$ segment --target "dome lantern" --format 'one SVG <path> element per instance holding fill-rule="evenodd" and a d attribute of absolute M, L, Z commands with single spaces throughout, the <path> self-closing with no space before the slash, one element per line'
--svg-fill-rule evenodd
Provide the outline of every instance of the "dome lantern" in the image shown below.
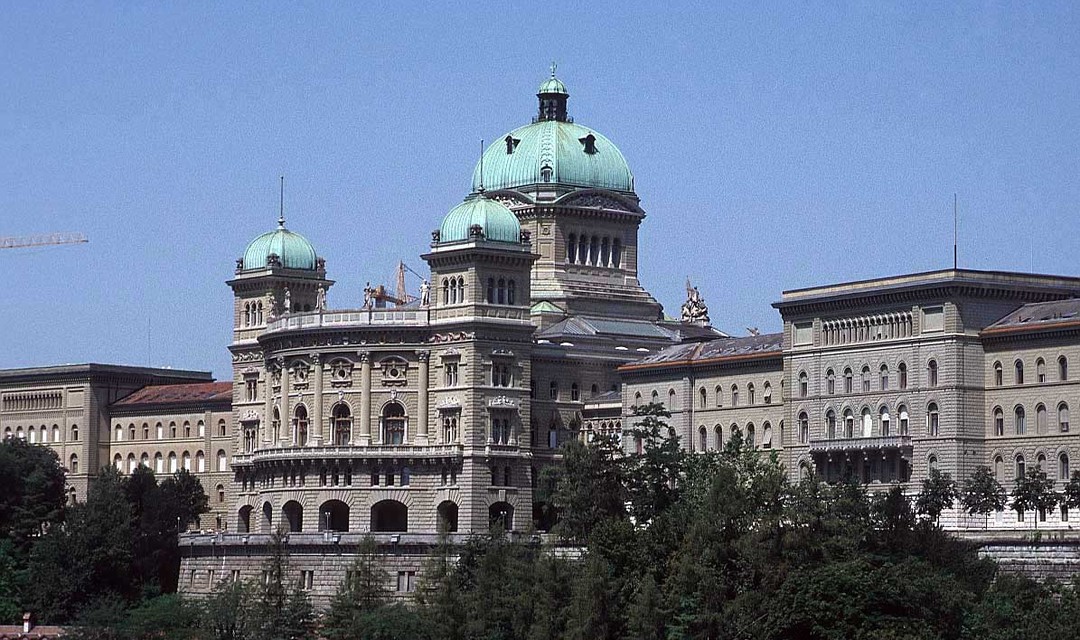
<path fill-rule="evenodd" d="M 567 103 L 569 95 L 565 84 L 555 76 L 556 65 L 552 62 L 551 69 L 551 76 L 540 85 L 537 94 L 539 105 L 538 121 L 555 121 L 564 122 L 568 121 L 567 112 Z"/>

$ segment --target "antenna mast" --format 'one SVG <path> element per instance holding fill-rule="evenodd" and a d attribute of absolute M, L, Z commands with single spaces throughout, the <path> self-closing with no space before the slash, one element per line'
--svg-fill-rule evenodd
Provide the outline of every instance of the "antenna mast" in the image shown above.
<path fill-rule="evenodd" d="M 957 232 L 958 226 L 957 219 L 958 221 L 957 206 L 957 195 L 954 191 L 954 234 L 953 253 L 954 263 L 953 268 L 954 270 L 958 269 L 958 249 Z"/>

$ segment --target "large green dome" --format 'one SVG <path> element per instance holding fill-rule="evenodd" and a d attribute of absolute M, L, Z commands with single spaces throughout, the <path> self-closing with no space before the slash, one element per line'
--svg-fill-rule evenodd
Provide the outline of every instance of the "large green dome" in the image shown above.
<path fill-rule="evenodd" d="M 317 256 L 313 245 L 301 235 L 285 229 L 282 221 L 278 229 L 263 234 L 254 239 L 245 250 L 242 260 L 242 266 L 244 270 L 266 268 L 270 254 L 276 255 L 283 267 L 292 269 L 317 270 Z"/>
<path fill-rule="evenodd" d="M 482 188 L 489 190 L 512 189 L 532 185 L 548 183 L 585 188 L 599 188 L 630 192 L 634 190 L 633 175 L 623 155 L 611 141 L 601 134 L 572 122 L 552 119 L 539 121 L 514 130 L 488 147 L 474 170 L 472 184 L 474 192 Z"/>
<path fill-rule="evenodd" d="M 520 226 L 516 216 L 504 205 L 481 194 L 474 194 L 451 210 L 445 217 L 440 225 L 439 238 L 440 243 L 465 241 L 470 239 L 470 229 L 477 225 L 484 231 L 484 240 L 511 243 L 520 243 Z"/>

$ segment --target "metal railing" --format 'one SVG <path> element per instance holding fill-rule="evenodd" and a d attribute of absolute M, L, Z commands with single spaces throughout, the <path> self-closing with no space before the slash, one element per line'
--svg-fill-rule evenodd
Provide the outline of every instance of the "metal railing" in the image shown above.
<path fill-rule="evenodd" d="M 291 313 L 271 321 L 267 328 L 267 333 L 278 331 L 341 326 L 391 326 L 395 325 L 416 326 L 427 326 L 429 321 L 429 308 L 413 309 L 374 309 L 369 309 Z"/>
<path fill-rule="evenodd" d="M 343 459 L 442 457 L 462 457 L 464 448 L 459 444 L 445 444 L 443 445 L 385 445 L 351 446 L 285 447 L 256 450 L 252 453 L 238 454 L 233 457 L 233 463 L 242 465 L 258 462 L 285 460 L 334 458 Z"/>
<path fill-rule="evenodd" d="M 810 440 L 810 452 L 855 451 L 873 449 L 898 449 L 912 446 L 911 435 L 896 435 L 894 436 L 883 436 L 861 437 L 826 439 Z"/>

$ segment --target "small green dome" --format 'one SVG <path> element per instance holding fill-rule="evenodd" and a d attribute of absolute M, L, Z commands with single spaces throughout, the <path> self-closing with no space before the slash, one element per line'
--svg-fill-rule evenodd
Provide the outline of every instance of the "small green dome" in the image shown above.
<path fill-rule="evenodd" d="M 548 183 L 585 188 L 599 188 L 630 192 L 634 190 L 633 175 L 622 153 L 611 141 L 601 134 L 572 122 L 553 119 L 539 121 L 514 130 L 487 148 L 474 170 L 472 184 L 474 192 L 483 187 L 488 190 L 511 189 L 529 185 Z"/>
<path fill-rule="evenodd" d="M 470 228 L 478 224 L 484 230 L 484 238 L 489 241 L 512 243 L 520 243 L 520 226 L 515 214 L 502 204 L 481 194 L 475 194 L 455 207 L 447 214 L 440 225 L 439 243 L 465 241 L 470 239 Z"/>
<path fill-rule="evenodd" d="M 551 77 L 545 80 L 539 87 L 537 93 L 540 94 L 560 94 L 569 95 L 568 91 L 564 83 L 561 81 L 552 73 Z"/>
<path fill-rule="evenodd" d="M 317 266 L 317 256 L 313 245 L 301 235 L 285 229 L 282 220 L 278 229 L 260 235 L 251 242 L 246 249 L 242 261 L 243 270 L 266 268 L 270 254 L 276 255 L 283 267 L 292 269 L 315 270 Z"/>

